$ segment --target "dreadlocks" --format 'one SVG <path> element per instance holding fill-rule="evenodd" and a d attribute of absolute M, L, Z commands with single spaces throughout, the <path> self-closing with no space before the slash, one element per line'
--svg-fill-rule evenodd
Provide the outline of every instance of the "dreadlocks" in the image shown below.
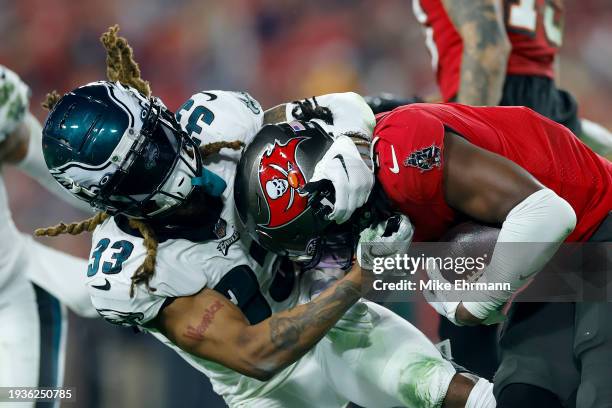
<path fill-rule="evenodd" d="M 119 26 L 115 24 L 102 34 L 100 39 L 106 51 L 106 73 L 109 81 L 118 82 L 134 88 L 147 97 L 151 96 L 150 84 L 141 78 L 141 73 L 138 65 L 134 59 L 132 48 L 124 37 L 118 36 Z M 146 256 L 143 262 L 131 277 L 130 298 L 135 295 L 135 285 L 144 284 L 149 291 L 157 290 L 149 285 L 155 271 L 158 244 L 158 240 L 152 227 L 140 220 L 129 219 L 129 227 L 138 230 L 143 239 L 143 244 L 146 249 Z M 61 234 L 68 234 L 77 235 L 85 231 L 90 232 L 110 217 L 106 212 L 99 212 L 92 217 L 82 221 L 68 224 L 61 223 L 55 226 L 35 230 L 35 236 L 57 236 Z M 205 145 L 199 149 L 203 158 L 217 153 L 223 148 L 238 150 L 245 144 L 239 141 L 231 142 L 216 142 Z M 55 90 L 47 95 L 42 107 L 48 110 L 52 109 L 61 97 Z"/>
<path fill-rule="evenodd" d="M 91 232 L 96 228 L 96 226 L 105 221 L 110 216 L 104 212 L 99 212 L 92 217 L 83 221 L 66 224 L 62 222 L 55 226 L 46 228 L 40 228 L 35 230 L 35 236 L 50 236 L 54 237 L 63 234 L 78 235 L 84 231 Z"/>
<path fill-rule="evenodd" d="M 133 51 L 127 40 L 123 37 L 118 36 L 119 26 L 115 24 L 102 34 L 100 39 L 106 51 L 106 70 L 108 81 L 118 82 L 136 89 L 147 97 L 151 95 L 150 85 L 140 77 L 140 69 L 133 56 Z M 132 277 L 132 281 L 130 289 L 130 297 L 134 296 L 135 285 L 144 283 L 148 290 L 155 291 L 155 288 L 150 287 L 149 283 L 154 273 L 157 253 L 158 241 L 152 228 L 142 221 L 130 220 L 129 222 L 131 227 L 138 230 L 144 239 L 143 244 L 148 252 L 143 263 L 136 271 Z M 61 223 L 53 227 L 36 229 L 35 236 L 56 236 L 67 233 L 77 235 L 85 231 L 91 232 L 110 216 L 104 212 L 99 212 L 92 217 L 82 221 L 68 224 Z M 50 111 L 61 97 L 56 91 L 52 91 L 47 96 L 43 106 Z"/>
<path fill-rule="evenodd" d="M 157 289 L 150 287 L 150 281 L 155 271 L 156 259 L 157 255 L 158 241 L 154 231 L 149 225 L 139 220 L 130 219 L 129 224 L 131 228 L 138 229 L 143 238 L 143 244 L 147 250 L 145 259 L 143 262 L 135 272 L 131 278 L 130 297 L 134 296 L 135 285 L 142 283 L 144 283 L 148 290 L 153 292 Z"/>
<path fill-rule="evenodd" d="M 44 109 L 48 111 L 51 111 L 57 103 L 61 97 L 59 93 L 55 90 L 53 90 L 47 94 L 44 101 L 41 104 Z"/>
<path fill-rule="evenodd" d="M 118 36 L 119 25 L 110 26 L 107 32 L 103 33 L 100 39 L 106 50 L 107 55 L 106 57 L 107 75 L 108 81 L 117 82 L 133 87 L 147 97 L 151 96 L 151 91 L 149 82 L 142 79 L 140 69 L 133 56 L 133 50 L 126 38 Z"/>
<path fill-rule="evenodd" d="M 223 142 L 215 142 L 209 143 L 200 147 L 200 152 L 203 158 L 211 156 L 218 153 L 223 148 L 229 148 L 233 150 L 238 150 L 244 146 L 244 143 L 240 141 L 227 142 L 221 141 Z"/>

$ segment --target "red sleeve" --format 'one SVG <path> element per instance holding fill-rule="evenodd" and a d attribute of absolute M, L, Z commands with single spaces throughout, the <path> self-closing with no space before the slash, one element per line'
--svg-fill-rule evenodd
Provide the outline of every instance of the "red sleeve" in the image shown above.
<path fill-rule="evenodd" d="M 375 149 L 378 156 L 378 168 L 377 179 L 394 206 L 410 217 L 415 227 L 417 238 L 424 240 L 435 239 L 437 235 L 441 235 L 454 217 L 454 213 L 447 205 L 444 198 L 443 181 L 444 125 L 438 118 L 414 105 L 398 109 L 379 120 L 374 134 L 378 139 Z"/>

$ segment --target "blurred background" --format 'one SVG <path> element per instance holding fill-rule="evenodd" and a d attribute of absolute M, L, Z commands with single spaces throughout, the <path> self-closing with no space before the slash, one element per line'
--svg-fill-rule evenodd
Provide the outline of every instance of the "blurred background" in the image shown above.
<path fill-rule="evenodd" d="M 165 2 L 160 0 L 0 0 L 0 63 L 16 71 L 33 89 L 31 109 L 42 121 L 46 116 L 39 104 L 47 92 L 54 89 L 62 93 L 84 83 L 105 78 L 104 50 L 97 39 L 108 26 L 118 23 L 133 47 L 144 78 L 151 82 L 153 92 L 174 110 L 194 93 L 206 89 L 247 90 L 267 108 L 282 102 L 324 93 L 353 90 L 367 95 L 384 91 L 407 96 L 436 94 L 437 90 L 421 30 L 413 14 L 411 0 L 282 0 L 202 0 Z M 213 394 L 206 378 L 151 337 L 116 327 L 99 320 L 86 320 L 71 316 L 65 384 L 77 388 L 78 407 L 151 407 L 224 406 L 220 398 Z M 566 27 L 560 62 L 560 83 L 578 99 L 581 115 L 612 128 L 612 2 L 608 0 L 566 0 Z M 5 169 L 5 175 L 15 221 L 22 231 L 32 231 L 36 227 L 84 218 L 81 214 L 49 195 L 34 182 L 12 169 Z M 46 244 L 83 257 L 89 256 L 89 236 L 44 239 Z M 424 309 L 406 307 L 400 311 L 434 338 L 435 316 Z"/>

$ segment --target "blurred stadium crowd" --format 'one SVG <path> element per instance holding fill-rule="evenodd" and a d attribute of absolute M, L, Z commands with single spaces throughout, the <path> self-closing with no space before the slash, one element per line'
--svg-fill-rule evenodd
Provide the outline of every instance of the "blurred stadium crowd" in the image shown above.
<path fill-rule="evenodd" d="M 118 23 L 134 48 L 144 78 L 151 82 L 153 93 L 160 96 L 173 111 L 193 93 L 205 89 L 247 90 L 266 107 L 285 101 L 323 93 L 352 90 L 367 94 L 385 91 L 407 96 L 427 96 L 437 93 L 421 30 L 412 13 L 410 0 L 283 0 L 179 0 L 172 2 L 157 0 L 97 0 L 81 1 L 59 0 L 0 0 L 0 62 L 19 73 L 33 90 L 32 111 L 43 121 L 45 114 L 39 104 L 46 92 L 55 89 L 61 93 L 87 82 L 105 78 L 104 51 L 97 38 L 110 25 Z M 74 317 L 71 321 L 65 384 L 77 387 L 77 405 L 91 407 L 144 406 L 150 407 L 191 406 L 206 401 L 208 407 L 223 406 L 203 377 L 151 337 L 134 334 L 131 330 L 115 328 L 101 321 L 87 321 Z M 608 0 L 570 0 L 566 2 L 567 17 L 560 63 L 560 83 L 577 97 L 582 115 L 612 129 L 612 67 L 612 3 Z M 16 224 L 25 232 L 37 227 L 83 216 L 49 195 L 24 176 L 10 169 L 6 177 Z M 47 244 L 84 257 L 88 254 L 90 243 L 86 237 L 47 240 Z"/>

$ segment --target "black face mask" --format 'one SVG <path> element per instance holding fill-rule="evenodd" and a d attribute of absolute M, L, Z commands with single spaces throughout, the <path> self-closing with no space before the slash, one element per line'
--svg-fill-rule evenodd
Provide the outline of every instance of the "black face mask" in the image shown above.
<path fill-rule="evenodd" d="M 194 141 L 182 130 L 174 118 L 172 113 L 155 100 L 151 99 L 149 108 L 143 121 L 143 125 L 138 136 L 138 140 L 134 142 L 120 169 L 111 174 L 100 190 L 97 206 L 111 213 L 122 213 L 131 217 L 142 218 L 150 220 L 163 214 L 157 213 L 159 209 L 155 196 L 164 195 L 172 198 L 176 201 L 185 204 L 186 196 L 163 191 L 162 187 L 171 175 L 174 168 L 181 163 L 187 166 L 193 174 L 192 178 L 198 178 L 202 176 L 201 156 L 197 153 L 198 148 Z M 191 164 L 187 156 L 196 162 Z M 175 209 L 167 209 L 168 215 Z"/>
<path fill-rule="evenodd" d="M 214 197 L 208 194 L 199 188 L 196 187 L 185 203 L 180 206 L 168 216 L 157 218 L 150 221 L 155 228 L 170 231 L 211 230 L 219 219 L 224 205 L 220 197 Z"/>
<path fill-rule="evenodd" d="M 356 210 L 349 221 L 339 225 L 334 223 L 330 225 L 322 236 L 316 238 L 312 241 L 314 249 L 312 257 L 309 261 L 298 262 L 304 271 L 315 267 L 328 268 L 338 268 L 348 270 L 352 266 L 359 238 L 360 232 L 366 228 L 372 226 L 385 219 L 391 216 L 384 213 L 379 210 L 372 205 L 366 205 Z"/>
<path fill-rule="evenodd" d="M 159 242 L 163 242 L 169 239 L 185 239 L 195 242 L 201 242 L 216 239 L 218 238 L 214 231 L 214 227 L 219 219 L 223 208 L 223 203 L 219 197 L 213 197 L 208 195 L 199 189 L 196 189 L 185 203 L 170 215 L 157 219 L 150 219 L 146 221 L 154 231 Z M 124 215 L 120 214 L 115 216 L 115 221 L 121 230 L 133 236 L 141 236 L 140 231 L 129 226 L 129 218 Z"/>

